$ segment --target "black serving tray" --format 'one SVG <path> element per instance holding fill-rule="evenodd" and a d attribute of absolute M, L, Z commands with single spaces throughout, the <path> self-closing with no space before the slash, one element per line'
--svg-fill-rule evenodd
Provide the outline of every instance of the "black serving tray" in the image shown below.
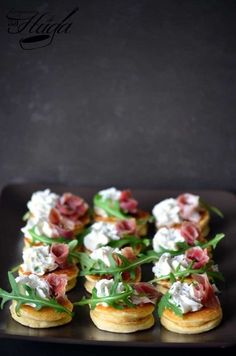
<path fill-rule="evenodd" d="M 130 334 L 118 334 L 100 331 L 95 327 L 90 319 L 88 307 L 77 308 L 73 321 L 65 326 L 49 329 L 32 329 L 20 325 L 11 318 L 7 305 L 0 313 L 0 338 L 51 343 L 77 344 L 85 347 L 95 345 L 104 347 L 115 346 L 137 348 L 141 347 L 150 348 L 176 347 L 181 348 L 204 347 L 229 347 L 235 345 L 236 335 L 236 310 L 235 306 L 236 296 L 236 223 L 235 215 L 236 207 L 236 199 L 233 194 L 225 191 L 195 190 L 191 193 L 198 194 L 207 202 L 220 208 L 225 216 L 224 220 L 212 215 L 210 236 L 214 236 L 215 233 L 224 232 L 226 236 L 214 253 L 214 257 L 225 277 L 225 283 L 221 286 L 222 292 L 220 296 L 224 317 L 220 326 L 209 332 L 197 335 L 182 335 L 169 332 L 161 326 L 157 317 L 155 326 L 149 330 Z M 26 210 L 26 204 L 34 191 L 48 188 L 58 193 L 69 191 L 82 196 L 91 204 L 94 193 L 105 187 L 86 187 L 52 184 L 12 184 L 3 189 L 0 201 L 0 287 L 9 288 L 7 277 L 7 271 L 21 262 L 21 256 L 23 244 L 20 229 L 23 225 L 22 217 Z M 151 210 L 155 203 L 165 198 L 174 197 L 182 192 L 175 190 L 140 190 L 131 188 L 143 209 Z M 67 294 L 72 301 L 79 300 L 84 293 L 83 279 L 79 277 L 76 289 Z M 144 268 L 143 279 L 148 280 L 151 276 L 151 265 Z"/>

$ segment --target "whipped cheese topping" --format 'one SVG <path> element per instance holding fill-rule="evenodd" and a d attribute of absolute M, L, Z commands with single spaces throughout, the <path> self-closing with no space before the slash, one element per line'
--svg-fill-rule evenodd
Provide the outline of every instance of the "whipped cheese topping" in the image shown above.
<path fill-rule="evenodd" d="M 37 221 L 43 218 L 47 218 L 52 208 L 55 207 L 56 203 L 59 198 L 58 194 L 53 193 L 48 189 L 47 189 L 43 191 L 38 191 L 34 193 L 33 194 L 30 201 L 27 204 L 28 209 L 31 214 L 34 218 Z"/>
<path fill-rule="evenodd" d="M 194 290 L 194 286 L 193 284 L 189 285 L 186 283 L 182 283 L 178 281 L 171 286 L 169 292 L 171 296 L 170 302 L 174 304 L 179 307 L 184 314 L 190 312 L 194 312 L 200 310 L 203 306 L 201 303 L 201 299 L 197 298 L 195 295 Z"/>
<path fill-rule="evenodd" d="M 188 265 L 188 262 L 185 255 L 183 254 L 176 256 L 172 256 L 168 253 L 164 253 L 160 258 L 158 262 L 155 263 L 153 268 L 152 269 L 153 272 L 157 278 L 161 277 L 162 276 L 168 275 L 172 272 L 173 274 L 176 270 L 178 266 L 181 272 L 182 271 L 186 269 Z"/>
<path fill-rule="evenodd" d="M 156 221 L 157 226 L 170 226 L 181 222 L 181 219 L 179 214 L 180 210 L 177 200 L 173 198 L 168 198 L 170 199 L 166 199 L 155 205 L 152 211 L 152 213 Z"/>
<path fill-rule="evenodd" d="M 180 234 L 180 230 L 179 229 L 163 227 L 158 230 L 153 239 L 153 248 L 155 252 L 161 252 L 161 248 L 169 250 L 178 250 L 177 245 L 178 242 L 183 242 L 185 241 L 184 237 Z"/>
<path fill-rule="evenodd" d="M 110 295 L 110 292 L 112 287 L 114 283 L 114 280 L 112 279 L 108 280 L 106 279 L 102 279 L 97 282 L 96 281 L 95 287 L 97 291 L 97 296 L 100 297 L 105 297 Z M 117 287 L 117 293 L 122 293 L 124 290 L 124 286 L 122 282 L 120 282 Z M 99 305 L 107 306 L 107 303 L 103 302 L 98 304 L 101 304 Z"/>
<path fill-rule="evenodd" d="M 26 248 L 23 251 L 23 259 L 24 263 L 22 264 L 22 268 L 24 272 L 30 272 L 36 274 L 40 276 L 44 275 L 46 272 L 55 270 L 58 266 L 54 261 L 53 255 L 50 252 L 50 247 L 48 246 L 38 246 L 34 247 Z"/>
<path fill-rule="evenodd" d="M 33 289 L 35 289 L 38 295 L 42 298 L 46 299 L 50 297 L 50 287 L 46 280 L 42 279 L 36 275 L 32 274 L 28 276 L 20 276 L 15 279 L 18 285 L 27 285 Z"/>
<path fill-rule="evenodd" d="M 107 245 L 111 240 L 119 240 L 120 238 L 117 231 L 115 224 L 110 223 L 106 222 L 96 222 L 91 226 L 91 230 L 89 234 L 86 235 L 84 239 L 84 245 L 88 250 L 93 251 L 99 248 L 99 247 Z"/>
<path fill-rule="evenodd" d="M 93 251 L 90 255 L 91 258 L 96 261 L 99 260 L 103 261 L 106 266 L 109 267 L 111 266 L 109 258 L 110 255 L 111 257 L 112 253 L 115 253 L 122 254 L 121 250 L 120 250 L 117 248 L 115 248 L 115 249 L 109 246 L 104 246 L 102 247 L 97 249 Z"/>
<path fill-rule="evenodd" d="M 117 188 L 112 187 L 104 190 L 99 191 L 98 193 L 102 198 L 104 200 L 111 199 L 112 201 L 116 201 L 120 199 L 121 193 L 121 191 L 116 189 Z"/>
<path fill-rule="evenodd" d="M 35 226 L 35 230 L 36 234 L 41 235 L 47 236 L 48 237 L 52 237 L 53 235 L 53 231 L 48 221 L 44 219 L 41 219 L 37 221 L 36 222 L 34 218 L 30 218 L 27 222 L 27 223 L 21 230 L 26 238 L 31 239 L 32 239 L 32 237 L 29 231 L 31 229 Z"/>

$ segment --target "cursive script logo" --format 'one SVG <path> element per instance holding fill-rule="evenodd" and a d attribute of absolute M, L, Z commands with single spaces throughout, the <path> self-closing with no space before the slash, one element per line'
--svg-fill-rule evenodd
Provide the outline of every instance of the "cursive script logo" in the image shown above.
<path fill-rule="evenodd" d="M 41 13 L 37 11 L 22 11 L 10 10 L 7 15 L 8 23 L 8 34 L 22 34 L 23 37 L 18 41 L 22 49 L 29 50 L 45 47 L 52 43 L 56 35 L 63 34 L 61 33 L 67 34 L 70 32 L 72 25 L 72 16 L 78 11 L 78 7 L 76 7 L 59 21 L 55 20 L 53 15 L 49 12 L 45 12 Z"/>

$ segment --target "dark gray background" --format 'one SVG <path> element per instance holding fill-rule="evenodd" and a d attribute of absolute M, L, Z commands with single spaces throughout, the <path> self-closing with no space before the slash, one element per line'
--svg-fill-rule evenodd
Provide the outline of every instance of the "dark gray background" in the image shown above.
<path fill-rule="evenodd" d="M 40 182 L 67 182 L 88 185 L 116 185 L 125 187 L 180 188 L 214 188 L 234 191 L 236 182 L 235 151 L 236 44 L 236 1 L 187 0 L 183 1 L 128 0 L 28 1 L 24 0 L 18 1 L 1 1 L 0 114 L 0 188 L 9 182 L 33 181 Z M 50 46 L 30 51 L 22 50 L 19 45 L 20 35 L 8 34 L 6 14 L 12 8 L 19 10 L 51 10 L 56 19 L 60 19 L 78 4 L 80 10 L 74 15 L 71 33 L 58 35 Z"/>

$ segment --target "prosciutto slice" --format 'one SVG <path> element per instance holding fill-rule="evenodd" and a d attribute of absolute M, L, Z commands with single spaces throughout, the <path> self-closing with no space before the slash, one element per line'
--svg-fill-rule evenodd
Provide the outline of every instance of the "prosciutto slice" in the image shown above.
<path fill-rule="evenodd" d="M 58 211 L 54 208 L 52 208 L 49 215 L 49 219 L 50 225 L 53 231 L 53 237 L 59 237 L 72 238 L 73 236 L 73 231 L 75 227 L 75 226 L 74 222 L 62 217 Z"/>
<path fill-rule="evenodd" d="M 138 201 L 133 198 L 131 193 L 129 190 L 125 190 L 121 192 L 120 199 L 120 206 L 122 210 L 126 213 L 135 214 L 137 213 Z"/>
<path fill-rule="evenodd" d="M 186 254 L 187 260 L 190 262 L 194 261 L 193 266 L 194 269 L 199 269 L 208 263 L 209 259 L 208 252 L 207 254 L 207 249 L 203 249 L 200 247 L 194 247 L 189 249 L 188 249 L 185 254 Z"/>
<path fill-rule="evenodd" d="M 206 307 L 210 308 L 214 308 L 218 306 L 219 304 L 219 300 L 217 296 L 215 294 L 213 287 L 210 283 L 208 278 L 206 274 L 197 274 L 192 276 L 195 281 L 198 282 L 194 289 L 195 296 L 200 299 L 202 304 Z"/>
<path fill-rule="evenodd" d="M 180 214 L 181 218 L 187 220 L 192 221 L 196 223 L 198 223 L 200 219 L 200 215 L 198 211 L 199 205 L 199 197 L 195 195 L 189 193 L 185 193 L 185 194 L 180 195 L 177 197 L 177 201 L 180 208 Z"/>
<path fill-rule="evenodd" d="M 136 233 L 136 220 L 134 219 L 128 219 L 126 220 L 121 220 L 116 223 L 116 228 L 118 232 L 121 236 L 128 235 L 132 235 Z"/>
<path fill-rule="evenodd" d="M 199 230 L 196 225 L 190 222 L 185 222 L 181 224 L 180 233 L 184 238 L 186 242 L 190 245 L 194 245 L 195 241 L 199 238 L 200 234 Z"/>
<path fill-rule="evenodd" d="M 63 300 L 65 296 L 66 287 L 67 283 L 67 276 L 65 275 L 60 275 L 53 273 L 51 273 L 45 277 L 46 281 L 49 283 L 50 287 L 51 294 L 58 300 Z"/>
<path fill-rule="evenodd" d="M 50 251 L 50 252 L 52 255 L 56 264 L 61 268 L 62 268 L 66 267 L 67 263 L 68 253 L 69 255 L 69 249 L 68 245 L 64 244 L 52 244 Z"/>
<path fill-rule="evenodd" d="M 137 305 L 146 304 L 150 303 L 155 304 L 158 298 L 159 299 L 160 298 L 160 294 L 150 283 L 144 282 L 140 282 L 133 284 L 133 285 L 135 292 L 135 293 L 132 298 L 132 302 Z"/>
<path fill-rule="evenodd" d="M 88 210 L 88 205 L 81 197 L 74 195 L 70 193 L 64 193 L 59 199 L 56 205 L 56 207 L 62 216 L 63 216 L 74 222 L 78 220 L 86 214 Z"/>

